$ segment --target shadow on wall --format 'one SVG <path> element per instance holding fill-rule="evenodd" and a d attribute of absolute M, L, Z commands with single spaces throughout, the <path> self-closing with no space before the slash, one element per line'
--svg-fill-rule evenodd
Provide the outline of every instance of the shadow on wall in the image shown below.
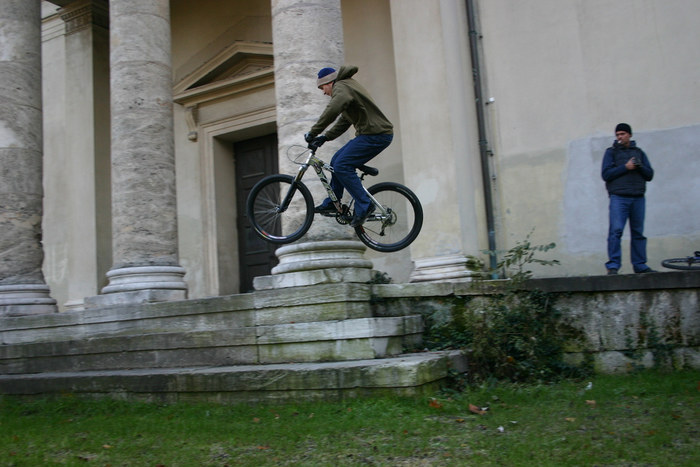
<path fill-rule="evenodd" d="M 655 237 L 700 235 L 700 219 L 697 202 L 700 198 L 700 125 L 680 128 L 647 132 L 634 132 L 633 139 L 649 158 L 655 173 L 654 178 L 647 186 L 647 197 L 645 235 L 649 238 Z M 599 253 L 607 235 L 608 196 L 601 175 L 601 165 L 604 152 L 614 142 L 614 136 L 593 137 L 570 142 L 567 152 L 567 167 L 564 184 L 564 230 L 561 237 L 567 239 L 566 250 L 574 253 Z M 627 228 L 623 238 L 629 237 Z"/>

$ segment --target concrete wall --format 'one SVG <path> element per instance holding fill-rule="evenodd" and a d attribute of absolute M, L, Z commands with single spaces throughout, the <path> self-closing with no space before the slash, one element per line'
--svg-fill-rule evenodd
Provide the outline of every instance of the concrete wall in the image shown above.
<path fill-rule="evenodd" d="M 583 339 L 569 342 L 565 350 L 567 359 L 575 363 L 591 360 L 595 371 L 603 373 L 624 372 L 643 367 L 700 368 L 700 274 L 693 272 L 675 272 L 640 276 L 623 275 L 569 278 L 541 278 L 526 282 L 523 288 L 547 292 L 553 308 L 561 313 L 560 321 L 581 332 Z M 487 308 L 482 301 L 503 290 L 503 281 L 487 281 L 482 283 L 462 282 L 427 284 L 375 285 L 373 291 L 375 298 L 375 314 L 399 315 L 410 312 L 420 314 L 434 322 L 446 323 L 463 312 L 482 312 Z"/>
<path fill-rule="evenodd" d="M 82 306 L 84 297 L 98 294 L 100 289 L 106 284 L 105 274 L 111 266 L 110 135 L 109 64 L 109 48 L 108 31 L 100 20 L 87 27 L 80 27 L 80 20 L 85 17 L 77 7 L 59 11 L 43 2 L 42 13 L 46 19 L 42 26 L 43 46 L 44 154 L 44 202 L 43 241 L 45 253 L 44 268 L 46 279 L 61 311 Z M 77 18 L 70 17 L 77 12 Z"/>
<path fill-rule="evenodd" d="M 404 169 L 402 157 L 403 150 L 401 136 L 403 130 L 399 115 L 396 76 L 397 71 L 395 67 L 390 5 L 388 0 L 343 0 L 341 5 L 343 16 L 343 31 L 345 46 L 345 63 L 359 66 L 359 71 L 355 78 L 365 85 L 375 101 L 395 127 L 395 136 L 391 145 L 369 164 L 380 169 L 379 176 L 368 179 L 367 186 L 384 181 L 392 181 L 404 183 Z M 364 255 L 372 260 L 376 269 L 386 272 L 397 281 L 407 282 L 412 267 L 409 254 L 388 254 L 375 253 L 368 250 Z"/>
<path fill-rule="evenodd" d="M 599 172 L 604 150 L 612 143 L 615 124 L 623 121 L 631 124 L 637 143 L 646 151 L 657 174 L 648 187 L 646 231 L 648 239 L 649 265 L 657 269 L 662 258 L 684 256 L 700 246 L 700 218 L 691 215 L 700 196 L 700 184 L 692 182 L 700 167 L 699 69 L 700 4 L 692 0 L 610 1 L 565 1 L 513 2 L 505 0 L 478 1 L 485 68 L 487 95 L 495 99 L 488 109 L 497 191 L 500 249 L 508 249 L 534 228 L 534 242 L 557 242 L 554 254 L 563 264 L 555 270 L 537 270 L 538 274 L 572 275 L 604 273 L 608 199 Z M 623 249 L 623 267 L 630 271 L 628 248 Z"/>

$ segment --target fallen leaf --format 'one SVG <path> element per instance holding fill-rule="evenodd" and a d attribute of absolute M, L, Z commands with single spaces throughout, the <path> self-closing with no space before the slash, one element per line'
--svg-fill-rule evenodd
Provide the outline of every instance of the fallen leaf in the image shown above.
<path fill-rule="evenodd" d="M 431 398 L 429 402 L 429 406 L 432 408 L 439 409 L 443 408 L 443 404 L 433 398 Z"/>
<path fill-rule="evenodd" d="M 576 419 L 572 417 L 566 417 L 565 420 L 569 422 L 574 422 Z"/>
<path fill-rule="evenodd" d="M 585 400 L 586 404 L 592 407 L 595 407 L 596 405 L 596 401 L 594 400 Z"/>
<path fill-rule="evenodd" d="M 258 423 L 260 422 L 260 418 L 256 417 L 255 417 L 252 419 L 253 423 Z"/>
<path fill-rule="evenodd" d="M 105 443 L 102 447 L 105 449 L 111 449 L 113 446 L 106 444 Z"/>
<path fill-rule="evenodd" d="M 486 411 L 472 404 L 469 404 L 469 409 L 471 413 L 482 415 L 486 413 Z"/>

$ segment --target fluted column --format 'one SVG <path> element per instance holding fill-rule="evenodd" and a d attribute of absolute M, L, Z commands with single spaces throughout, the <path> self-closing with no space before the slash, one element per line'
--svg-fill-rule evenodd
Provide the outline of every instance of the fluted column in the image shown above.
<path fill-rule="evenodd" d="M 329 100 L 316 86 L 317 73 L 323 66 L 337 68 L 344 64 L 343 26 L 340 0 L 325 0 L 321 2 L 308 2 L 304 0 L 272 0 L 272 22 L 279 159 L 280 173 L 294 174 L 299 167 L 288 160 L 288 147 L 295 145 L 306 146 L 303 136 L 322 113 Z M 361 259 L 365 248 L 354 236 L 353 230 L 330 219 L 317 216 L 310 230 L 297 244 L 276 250 L 282 266 L 273 269 L 274 279 L 256 277 L 255 288 L 281 287 L 314 284 L 324 282 L 364 282 L 369 279 L 372 262 Z M 313 193 L 317 205 L 327 196 L 314 172 L 311 168 L 303 180 Z M 346 136 L 324 145 L 317 155 L 328 162 L 336 150 L 350 138 Z M 298 153 L 302 148 L 292 148 Z"/>
<path fill-rule="evenodd" d="M 174 154 L 171 49 L 169 0 L 112 0 L 110 4 L 110 62 L 111 118 L 113 267 L 107 274 L 110 282 L 101 292 L 111 297 L 104 298 L 98 303 L 113 302 L 122 303 L 186 299 L 185 270 L 178 265 L 175 164 Z"/>
<path fill-rule="evenodd" d="M 42 272 L 43 252 L 41 241 L 42 235 L 42 206 L 43 198 L 42 175 L 42 137 L 41 35 L 40 0 L 0 0 L 0 125 L 0 315 L 18 315 L 52 313 L 57 311 L 55 300 L 51 298 Z"/>

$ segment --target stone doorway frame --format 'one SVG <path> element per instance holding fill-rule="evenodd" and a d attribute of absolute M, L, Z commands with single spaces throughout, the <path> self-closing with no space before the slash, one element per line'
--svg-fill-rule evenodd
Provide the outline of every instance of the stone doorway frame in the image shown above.
<path fill-rule="evenodd" d="M 276 132 L 276 108 L 267 108 L 255 113 L 228 118 L 201 127 L 200 164 L 202 179 L 202 203 L 204 226 L 203 248 L 205 252 L 204 265 L 209 291 L 214 295 L 225 295 L 239 292 L 239 274 L 238 239 L 236 221 L 238 215 L 234 200 L 236 190 L 235 181 L 235 157 L 233 143 Z M 231 200 L 231 205 L 226 203 Z"/>
<path fill-rule="evenodd" d="M 200 173 L 200 205 L 202 219 L 201 242 L 203 255 L 199 275 L 205 286 L 199 291 L 209 296 L 227 295 L 239 292 L 239 266 L 235 202 L 232 206 L 229 200 L 235 200 L 235 164 L 232 143 L 277 132 L 277 115 L 274 97 L 274 70 L 272 44 L 266 43 L 235 41 L 174 85 L 174 102 L 183 106 L 188 140 L 197 144 L 196 152 Z M 260 98 L 250 98 L 259 94 Z"/>

